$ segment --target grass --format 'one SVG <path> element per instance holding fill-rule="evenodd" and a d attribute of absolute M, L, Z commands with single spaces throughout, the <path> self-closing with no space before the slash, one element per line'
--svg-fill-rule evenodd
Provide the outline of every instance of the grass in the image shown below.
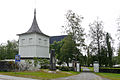
<path fill-rule="evenodd" d="M 57 78 L 70 76 L 74 75 L 79 74 L 79 72 L 67 71 L 58 71 L 55 73 L 48 73 L 49 70 L 41 69 L 43 70 L 37 71 L 33 71 L 35 72 L 31 71 L 18 72 L 14 73 L 16 72 L 0 72 L 0 74 L 5 75 L 15 76 L 19 77 L 23 77 L 36 79 L 40 79 L 45 80 Z"/>
<path fill-rule="evenodd" d="M 102 77 L 107 78 L 113 80 L 120 80 L 120 74 L 114 73 L 94 73 Z"/>
<path fill-rule="evenodd" d="M 120 68 L 114 68 L 104 67 L 100 67 L 100 69 L 120 69 Z"/>
<path fill-rule="evenodd" d="M 94 67 L 88 67 L 87 68 L 91 70 L 89 71 L 94 71 Z"/>
<path fill-rule="evenodd" d="M 81 72 L 83 72 L 83 69 L 81 67 Z"/>

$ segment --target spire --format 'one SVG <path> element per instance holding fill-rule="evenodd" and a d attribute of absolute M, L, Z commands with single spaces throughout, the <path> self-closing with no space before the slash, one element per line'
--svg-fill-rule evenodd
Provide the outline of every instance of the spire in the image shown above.
<path fill-rule="evenodd" d="M 34 18 L 32 24 L 30 28 L 26 33 L 34 33 L 32 32 L 42 33 L 40 29 L 39 28 L 38 23 L 37 25 L 36 14 L 36 7 L 34 10 Z"/>
<path fill-rule="evenodd" d="M 34 17 L 36 17 L 36 7 L 34 10 Z"/>
<path fill-rule="evenodd" d="M 34 10 L 34 16 L 32 24 L 30 28 L 27 32 L 20 34 L 17 35 L 22 35 L 32 33 L 36 33 L 49 37 L 49 36 L 43 33 L 42 32 L 39 28 L 38 23 L 37 25 L 36 14 L 36 7 Z"/>

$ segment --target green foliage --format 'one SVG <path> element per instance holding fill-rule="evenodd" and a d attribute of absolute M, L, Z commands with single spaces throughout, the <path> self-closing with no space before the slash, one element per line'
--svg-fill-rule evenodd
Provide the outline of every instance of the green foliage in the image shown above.
<path fill-rule="evenodd" d="M 94 67 L 88 67 L 87 68 L 91 70 L 89 71 L 94 71 Z"/>
<path fill-rule="evenodd" d="M 73 39 L 72 41 L 72 37 L 68 35 L 65 39 L 64 37 L 64 43 L 61 49 L 60 50 L 61 56 L 61 60 L 62 60 L 67 63 L 67 66 L 69 66 L 68 63 L 72 61 L 73 58 L 73 54 L 76 53 L 75 49 L 76 51 L 76 46 L 74 45 L 76 45 L 74 41 Z"/>
<path fill-rule="evenodd" d="M 6 45 L 2 45 L 1 43 L 0 48 L 0 60 L 9 59 L 14 59 L 16 54 L 18 54 L 18 42 L 14 40 L 12 41 L 10 41 L 8 40 Z"/>
<path fill-rule="evenodd" d="M 118 56 L 114 57 L 113 56 L 114 64 L 120 64 L 120 43 L 117 51 L 117 55 Z"/>
<path fill-rule="evenodd" d="M 38 58 L 36 57 L 33 58 L 34 62 L 34 66 L 37 67 L 38 63 Z"/>
<path fill-rule="evenodd" d="M 60 65 L 65 62 L 65 64 L 66 62 L 68 67 L 69 65 L 70 64 L 67 64 L 73 60 L 79 61 L 82 65 L 83 64 L 83 60 L 84 61 L 82 57 L 83 57 L 82 52 L 82 51 L 85 46 L 85 41 L 84 43 L 85 38 L 84 37 L 85 35 L 84 30 L 81 26 L 81 24 L 83 17 L 80 16 L 70 10 L 69 10 L 66 15 L 66 21 L 67 19 L 66 23 L 67 22 L 65 26 L 61 26 L 65 29 L 65 32 L 69 35 L 65 38 L 64 39 L 64 40 L 58 42 L 54 42 L 54 43 L 50 45 L 50 50 L 53 49 L 55 49 L 55 52 L 57 60 L 59 60 L 56 62 Z"/>
<path fill-rule="evenodd" d="M 62 57 L 61 59 L 62 56 L 60 52 L 60 50 L 64 43 L 63 39 L 62 41 L 60 41 L 56 42 L 56 41 L 52 44 L 50 46 L 50 50 L 53 49 L 55 49 L 55 54 L 58 61 L 58 63 L 60 66 L 63 62 Z"/>
<path fill-rule="evenodd" d="M 6 54 L 7 56 L 6 51 L 6 46 L 2 45 L 0 45 L 0 60 L 2 60 L 6 59 Z"/>
<path fill-rule="evenodd" d="M 87 56 L 86 55 L 84 56 L 83 57 L 85 67 L 87 64 Z"/>
<path fill-rule="evenodd" d="M 107 48 L 103 46 L 102 45 L 100 54 L 101 60 L 100 61 L 101 65 L 105 65 L 107 68 L 108 63 L 108 59 L 107 54 L 108 56 L 107 52 Z"/>
<path fill-rule="evenodd" d="M 90 65 L 90 60 L 91 62 L 90 57 L 89 47 L 87 50 L 87 62 L 88 68 Z"/>
<path fill-rule="evenodd" d="M 89 35 L 91 39 L 91 44 L 90 42 L 92 49 L 93 47 L 93 52 L 91 52 L 95 54 L 93 55 L 95 55 L 99 58 L 97 60 L 100 62 L 101 62 L 100 60 L 102 59 L 100 55 L 102 43 L 105 41 L 103 41 L 104 37 L 103 26 L 103 22 L 98 20 L 99 19 L 96 20 L 92 23 L 89 24 L 90 28 L 90 29 L 89 33 L 90 31 Z M 98 63 L 100 64 L 101 67 L 101 63 Z"/>
<path fill-rule="evenodd" d="M 69 10 L 66 15 L 66 17 L 67 21 L 65 22 L 67 22 L 65 26 L 61 26 L 65 29 L 65 31 L 68 35 L 69 36 L 65 39 L 64 40 L 64 44 L 61 49 L 61 55 L 62 53 L 64 57 L 61 58 L 68 64 L 70 61 L 75 60 L 81 62 L 82 62 L 83 59 L 80 59 L 82 55 L 82 52 L 85 46 L 85 41 L 84 43 L 85 39 L 84 37 L 85 35 L 84 30 L 81 26 L 81 24 L 83 17 L 78 15 L 78 14 L 75 13 L 71 10 Z"/>
<path fill-rule="evenodd" d="M 92 60 L 91 60 L 93 65 L 94 61 L 97 61 L 98 59 L 99 58 L 95 55 L 92 55 Z"/>
<path fill-rule="evenodd" d="M 57 66 L 57 70 L 58 69 L 62 71 L 73 71 L 74 70 L 73 67 L 63 66 Z"/>
<path fill-rule="evenodd" d="M 18 68 L 17 64 L 15 67 L 15 62 L 13 61 L 0 61 L 0 71 L 2 71 L 7 72 L 5 71 L 9 72 L 7 71 L 11 72 L 9 71 L 14 71 L 16 66 L 16 68 Z"/>
<path fill-rule="evenodd" d="M 117 53 L 120 58 L 120 48 L 119 46 Z"/>
<path fill-rule="evenodd" d="M 8 39 L 6 47 L 7 51 L 7 58 L 11 59 L 9 58 L 15 58 L 15 55 L 18 54 L 18 45 L 17 41 L 9 41 Z"/>
<path fill-rule="evenodd" d="M 66 26 L 63 26 L 63 28 L 64 28 L 66 33 L 69 35 L 71 35 L 72 39 L 76 42 L 77 45 L 75 46 L 79 46 L 80 49 L 84 47 L 85 45 L 84 40 L 85 40 L 84 36 L 85 36 L 84 30 L 81 25 L 81 24 L 83 17 L 78 15 L 78 14 L 75 13 L 71 10 L 70 9 L 66 15 L 67 22 Z"/>
<path fill-rule="evenodd" d="M 106 41 L 107 47 L 108 57 L 108 61 L 109 67 L 112 67 L 113 64 L 112 60 L 113 54 L 113 50 L 111 45 L 112 39 L 109 33 L 107 33 L 106 36 Z M 111 41 L 110 42 L 110 40 L 111 40 Z"/>
<path fill-rule="evenodd" d="M 103 67 L 101 68 L 100 66 L 99 70 L 100 72 L 113 73 L 120 73 L 120 68 L 113 68 L 107 67 Z"/>
<path fill-rule="evenodd" d="M 120 69 L 120 68 L 116 68 L 104 67 L 100 67 L 100 69 Z"/>
<path fill-rule="evenodd" d="M 113 56 L 113 65 L 120 64 L 120 58 L 117 56 Z"/>
<path fill-rule="evenodd" d="M 28 70 L 32 65 L 32 61 L 28 59 L 25 60 L 25 66 L 24 64 L 25 70 Z M 23 67 L 22 68 L 23 65 L 21 63 L 20 67 L 21 71 Z"/>
<path fill-rule="evenodd" d="M 39 59 L 39 63 L 42 69 L 48 69 L 49 67 L 50 61 L 47 59 Z"/>
<path fill-rule="evenodd" d="M 91 38 L 91 43 L 90 44 L 92 49 L 91 52 L 95 54 L 91 54 L 95 56 L 96 56 L 98 61 L 99 61 L 100 66 L 104 65 L 107 66 L 112 67 L 113 63 L 112 61 L 113 59 L 112 60 L 113 54 L 113 48 L 111 44 L 113 43 L 112 37 L 111 37 L 109 33 L 106 33 L 106 36 L 103 30 L 103 22 L 98 20 L 95 20 L 92 24 L 88 25 L 90 26 L 90 34 L 89 34 Z"/>
<path fill-rule="evenodd" d="M 90 64 L 94 63 L 92 61 L 92 56 L 90 52 L 90 48 L 88 46 L 87 51 L 87 65 L 89 68 Z"/>

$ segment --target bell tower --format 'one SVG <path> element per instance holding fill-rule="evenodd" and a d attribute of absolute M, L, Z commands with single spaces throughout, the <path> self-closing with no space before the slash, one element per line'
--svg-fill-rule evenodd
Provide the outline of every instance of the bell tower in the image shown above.
<path fill-rule="evenodd" d="M 21 57 L 22 58 L 32 58 L 36 57 L 41 58 L 49 58 L 49 36 L 43 33 L 40 29 L 37 22 L 36 17 L 36 7 L 34 10 L 34 16 L 32 24 L 30 28 L 27 32 L 20 34 L 18 34 L 19 38 L 19 54 Z"/>

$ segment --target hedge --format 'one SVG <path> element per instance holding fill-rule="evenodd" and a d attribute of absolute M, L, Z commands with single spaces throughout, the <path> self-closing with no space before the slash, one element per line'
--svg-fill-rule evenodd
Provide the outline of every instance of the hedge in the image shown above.
<path fill-rule="evenodd" d="M 10 71 L 14 71 L 15 67 L 15 65 L 14 61 L 0 61 L 0 71 L 4 71 L 5 72 Z M 16 65 L 16 67 L 17 67 L 17 66 Z"/>
<path fill-rule="evenodd" d="M 73 67 L 61 66 L 56 66 L 56 68 L 62 71 L 73 71 L 74 70 Z"/>
<path fill-rule="evenodd" d="M 100 72 L 113 73 L 120 73 L 120 68 L 100 68 L 99 71 Z"/>

